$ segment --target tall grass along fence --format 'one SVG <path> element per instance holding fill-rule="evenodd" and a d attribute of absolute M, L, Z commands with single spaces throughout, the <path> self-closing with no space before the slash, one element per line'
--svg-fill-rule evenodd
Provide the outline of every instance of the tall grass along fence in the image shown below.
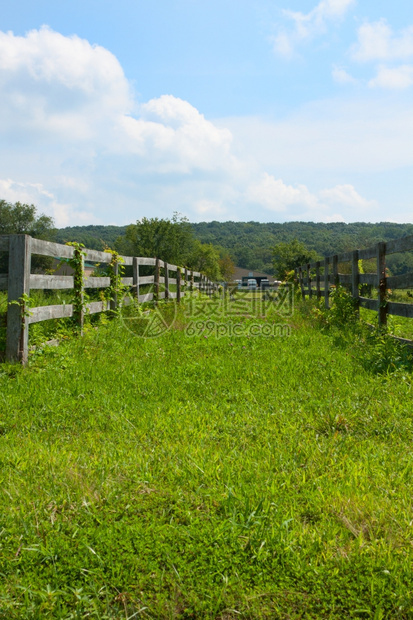
<path fill-rule="evenodd" d="M 8 253 L 8 273 L 0 273 L 0 291 L 7 291 L 6 344 L 5 361 L 26 363 L 28 355 L 28 339 L 29 325 L 41 321 L 74 317 L 82 329 L 85 313 L 94 314 L 109 311 L 116 311 L 121 300 L 119 293 L 126 291 L 139 303 L 175 299 L 178 303 L 188 290 L 198 289 L 210 294 L 217 286 L 201 273 L 164 262 L 160 258 L 121 256 L 115 254 L 54 243 L 33 238 L 27 235 L 2 235 L 0 239 L 0 256 Z M 33 307 L 29 307 L 30 290 L 51 290 L 71 289 L 73 293 L 73 303 Z M 74 275 L 48 275 L 41 273 L 32 273 L 32 255 L 54 258 L 73 266 Z M 110 298 L 86 303 L 84 297 L 86 289 L 105 289 L 110 292 Z M 93 263 L 98 268 L 106 267 L 109 276 L 85 276 L 85 262 Z M 121 265 L 133 274 L 129 277 L 122 277 Z M 146 274 L 152 270 L 151 276 Z"/>
<path fill-rule="evenodd" d="M 407 252 L 413 250 L 413 235 L 386 242 L 381 242 L 369 248 L 330 256 L 321 261 L 305 264 L 295 270 L 303 298 L 306 296 L 321 299 L 324 295 L 325 307 L 329 309 L 329 298 L 331 286 L 342 285 L 350 291 L 358 306 L 378 312 L 378 326 L 386 326 L 388 314 L 408 318 L 413 318 L 413 304 L 396 302 L 391 300 L 397 290 L 413 288 L 413 273 L 407 273 L 400 275 L 388 276 L 386 268 L 386 255 Z M 413 298 L 411 291 L 406 290 L 406 299 Z M 365 274 L 361 265 L 367 265 Z M 399 339 L 409 344 L 413 343 L 404 339 Z"/>

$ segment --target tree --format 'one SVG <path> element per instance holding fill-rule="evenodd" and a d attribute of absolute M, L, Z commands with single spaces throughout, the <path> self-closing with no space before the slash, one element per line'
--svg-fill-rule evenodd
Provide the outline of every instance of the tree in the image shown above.
<path fill-rule="evenodd" d="M 18 202 L 14 204 L 9 203 L 4 200 L 0 200 L 0 235 L 11 234 L 26 234 L 39 239 L 48 240 L 54 240 L 56 231 L 52 217 L 44 215 L 37 216 L 37 208 L 33 205 L 29 205 Z M 32 259 L 32 268 L 35 270 L 41 270 L 49 268 L 53 260 L 47 257 L 34 256 Z M 7 256 L 3 254 L 0 258 L 0 272 L 7 272 L 8 268 L 8 260 Z"/>
<path fill-rule="evenodd" d="M 27 234 L 40 239 L 49 240 L 54 238 L 55 234 L 55 229 L 53 220 L 51 217 L 44 215 L 37 216 L 37 208 L 33 205 L 29 205 L 18 202 L 14 204 L 9 203 L 4 200 L 0 200 L 0 235 L 9 234 Z"/>
<path fill-rule="evenodd" d="M 144 218 L 127 227 L 125 237 L 119 237 L 116 242 L 116 248 L 120 253 L 129 255 L 155 257 L 176 265 L 188 266 L 189 259 L 193 253 L 195 241 L 191 225 L 187 219 L 175 212 L 172 219 Z"/>
<path fill-rule="evenodd" d="M 211 244 L 203 244 L 196 239 L 192 256 L 189 259 L 189 264 L 192 270 L 203 272 L 211 281 L 219 281 L 222 277 L 219 262 L 220 259 L 218 249 Z"/>
<path fill-rule="evenodd" d="M 218 247 L 219 256 L 220 256 L 218 263 L 222 278 L 224 281 L 228 282 L 232 281 L 235 270 L 235 265 L 228 251 L 221 247 Z"/>
<path fill-rule="evenodd" d="M 304 243 L 295 238 L 292 241 L 279 243 L 274 246 L 272 251 L 273 255 L 273 264 L 275 276 L 283 280 L 288 272 L 302 265 L 319 260 L 319 256 L 315 250 L 309 250 Z"/>

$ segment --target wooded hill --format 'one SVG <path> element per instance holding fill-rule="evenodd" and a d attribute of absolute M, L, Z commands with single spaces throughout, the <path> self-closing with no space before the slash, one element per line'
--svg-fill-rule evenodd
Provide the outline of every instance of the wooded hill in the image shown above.
<path fill-rule="evenodd" d="M 413 233 L 413 224 L 397 224 L 388 222 L 374 223 L 324 223 L 302 222 L 271 223 L 220 221 L 193 223 L 194 236 L 202 242 L 221 246 L 228 250 L 237 266 L 265 272 L 272 272 L 272 246 L 282 241 L 287 242 L 295 238 L 303 242 L 308 248 L 316 251 L 323 256 L 369 247 L 379 241 L 388 241 Z M 88 248 L 103 249 L 104 245 L 115 248 L 118 239 L 125 234 L 126 226 L 107 226 L 91 225 L 64 228 L 57 231 L 57 241 L 63 243 L 67 241 L 80 241 Z M 395 255 L 389 258 L 389 267 L 395 273 L 403 273 L 408 270 L 413 270 L 413 256 L 408 254 L 403 256 Z"/>

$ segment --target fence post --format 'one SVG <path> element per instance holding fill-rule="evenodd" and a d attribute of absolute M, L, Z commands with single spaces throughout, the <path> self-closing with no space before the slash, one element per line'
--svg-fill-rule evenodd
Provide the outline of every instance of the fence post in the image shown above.
<path fill-rule="evenodd" d="M 308 285 L 309 297 L 311 300 L 312 296 L 312 286 L 310 268 L 310 263 L 308 263 L 307 266 L 307 281 Z"/>
<path fill-rule="evenodd" d="M 154 300 L 155 304 L 157 304 L 159 299 L 159 289 L 160 269 L 160 262 L 158 257 L 156 257 L 155 267 L 154 286 Z"/>
<path fill-rule="evenodd" d="M 169 282 L 168 265 L 167 261 L 164 261 L 164 266 L 165 290 L 165 300 L 168 300 L 169 298 Z"/>
<path fill-rule="evenodd" d="M 194 273 L 192 269 L 190 272 L 190 288 L 191 292 L 193 292 L 194 286 Z"/>
<path fill-rule="evenodd" d="M 351 269 L 352 279 L 352 297 L 356 300 L 357 304 L 357 311 L 359 314 L 359 254 L 358 250 L 352 251 L 352 260 L 351 265 L 352 265 Z"/>
<path fill-rule="evenodd" d="M 139 264 L 138 259 L 137 257 L 133 257 L 133 290 L 137 300 L 139 303 Z"/>
<path fill-rule="evenodd" d="M 177 295 L 176 300 L 177 298 L 177 303 L 180 303 L 181 299 L 181 269 L 179 266 L 177 269 Z"/>
<path fill-rule="evenodd" d="M 378 297 L 378 322 L 379 328 L 387 326 L 387 314 L 386 291 L 386 246 L 385 242 L 379 242 L 377 245 L 377 280 L 379 296 Z"/>
<path fill-rule="evenodd" d="M 27 235 L 11 235 L 9 242 L 8 291 L 7 325 L 6 344 L 6 361 L 15 363 L 16 362 L 27 363 L 28 355 L 28 318 L 25 314 L 27 310 L 22 297 L 30 294 L 31 245 L 31 237 Z M 10 302 L 17 302 L 19 303 L 10 305 Z"/>
<path fill-rule="evenodd" d="M 318 301 L 321 297 L 320 282 L 320 261 L 317 261 L 316 264 L 316 291 L 317 299 Z"/>
<path fill-rule="evenodd" d="M 78 291 L 74 292 L 78 294 L 80 313 L 78 315 L 78 323 L 81 335 L 83 335 L 84 317 L 84 258 L 84 254 L 80 249 L 79 256 L 80 261 L 79 264 L 79 270 L 81 273 L 78 279 L 79 283 Z M 117 304 L 117 297 L 116 299 L 116 306 Z M 77 252 L 77 249 L 74 250 Z M 75 284 L 76 287 L 76 281 Z"/>
<path fill-rule="evenodd" d="M 325 304 L 325 308 L 328 309 L 329 307 L 329 259 L 327 256 L 324 260 L 324 290 Z"/>

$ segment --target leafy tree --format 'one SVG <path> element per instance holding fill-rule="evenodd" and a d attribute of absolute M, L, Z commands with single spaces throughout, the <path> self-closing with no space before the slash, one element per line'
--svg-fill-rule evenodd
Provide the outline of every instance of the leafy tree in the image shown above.
<path fill-rule="evenodd" d="M 116 248 L 120 253 L 130 255 L 156 257 L 177 265 L 188 265 L 188 261 L 194 250 L 195 241 L 191 225 L 187 219 L 175 212 L 172 219 L 144 218 L 127 227 L 125 237 L 120 237 L 116 242 Z"/>
<path fill-rule="evenodd" d="M 203 244 L 196 239 L 194 247 L 193 253 L 189 260 L 190 267 L 195 271 L 199 271 L 208 276 L 209 280 L 217 281 L 221 279 L 222 275 L 220 269 L 220 263 L 219 265 L 220 258 L 218 249 L 211 244 Z"/>
<path fill-rule="evenodd" d="M 18 202 L 14 204 L 9 203 L 4 200 L 0 200 L 0 235 L 11 234 L 26 234 L 39 239 L 48 240 L 54 240 L 56 231 L 54 225 L 53 219 L 45 215 L 37 215 L 37 208 L 33 205 L 29 205 Z M 47 257 L 34 256 L 32 259 L 32 270 L 41 270 L 49 268 L 53 260 Z M 8 260 L 7 255 L 0 255 L 0 272 L 7 272 L 8 268 Z"/>
<path fill-rule="evenodd" d="M 291 241 L 287 242 L 281 242 L 275 245 L 273 249 L 273 265 L 276 277 L 284 279 L 287 273 L 295 268 L 307 263 L 319 260 L 318 254 L 313 250 L 309 250 L 304 243 L 295 238 Z"/>
<path fill-rule="evenodd" d="M 219 261 L 219 267 L 222 279 L 227 282 L 232 281 L 235 270 L 235 266 L 234 262 L 231 257 L 230 253 L 222 247 L 218 247 L 218 251 L 220 256 Z"/>
<path fill-rule="evenodd" d="M 55 238 L 55 229 L 53 220 L 51 217 L 44 215 L 37 216 L 37 208 L 33 205 L 29 205 L 18 202 L 14 204 L 9 203 L 4 200 L 0 200 L 0 235 L 9 234 L 27 234 L 40 239 L 49 240 Z"/>

